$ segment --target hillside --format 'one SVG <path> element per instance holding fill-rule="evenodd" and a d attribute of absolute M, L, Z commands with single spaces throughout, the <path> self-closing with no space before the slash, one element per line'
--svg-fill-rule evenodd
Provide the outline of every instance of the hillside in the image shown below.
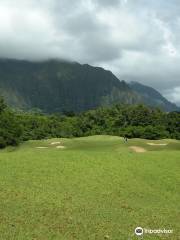
<path fill-rule="evenodd" d="M 41 110 L 46 113 L 60 112 L 65 111 L 72 111 L 79 112 L 95 108 L 101 106 L 106 106 L 118 103 L 130 104 L 143 103 L 152 106 L 159 106 L 168 111 L 178 110 L 175 105 L 170 103 L 156 91 L 148 87 L 144 90 L 142 85 L 133 84 L 129 85 L 125 82 L 120 80 L 111 72 L 98 67 L 93 67 L 87 64 L 83 65 L 73 62 L 66 62 L 58 60 L 51 60 L 40 62 L 35 62 L 7 59 L 0 59 L 0 93 L 5 99 L 8 104 L 13 107 L 26 110 L 36 108 Z"/>
<path fill-rule="evenodd" d="M 65 110 L 81 111 L 95 108 L 102 105 L 109 105 L 115 103 L 125 103 L 130 104 L 139 102 L 140 99 L 138 95 L 133 92 L 125 82 L 121 82 L 109 71 L 96 67 L 92 67 L 88 65 L 81 65 L 77 63 L 72 63 L 53 60 L 42 62 L 35 62 L 11 60 L 3 60 L 0 61 L 0 94 L 4 96 L 8 104 L 14 107 L 29 109 L 34 108 L 38 108 L 46 112 L 57 112 Z"/>
<path fill-rule="evenodd" d="M 146 105 L 151 106 L 159 107 L 164 110 L 167 111 L 178 111 L 180 110 L 175 104 L 170 102 L 164 97 L 156 90 L 151 87 L 147 86 L 144 85 L 137 82 L 131 82 L 129 85 L 133 90 L 143 98 L 143 101 Z"/>

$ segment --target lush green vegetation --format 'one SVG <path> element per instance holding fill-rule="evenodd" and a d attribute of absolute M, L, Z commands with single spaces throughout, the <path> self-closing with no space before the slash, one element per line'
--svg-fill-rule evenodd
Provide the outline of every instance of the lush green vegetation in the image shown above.
<path fill-rule="evenodd" d="M 104 135 L 125 136 L 129 138 L 158 139 L 167 138 L 180 139 L 180 113 L 176 112 L 166 113 L 158 109 L 154 109 L 141 105 L 116 105 L 112 107 L 104 107 L 78 114 L 74 114 L 73 112 L 67 112 L 63 114 L 49 115 L 45 115 L 37 111 L 33 113 L 31 112 L 14 112 L 5 106 L 3 99 L 0 103 L 0 149 L 8 145 L 15 145 L 21 141 L 46 139 L 50 138 L 63 137 L 70 138 L 97 135 Z"/>
<path fill-rule="evenodd" d="M 117 103 L 134 103 L 143 102 L 140 96 L 133 91 L 127 83 L 121 81 L 114 75 L 110 72 L 98 67 L 93 67 L 87 64 L 83 65 L 73 62 L 68 62 L 53 60 L 39 62 L 35 62 L 7 59 L 0 59 L 0 94 L 5 97 L 6 100 L 10 106 L 22 109 L 26 109 L 38 108 L 47 113 L 61 112 L 64 110 L 72 110 L 77 112 L 84 111 L 106 105 Z"/>
<path fill-rule="evenodd" d="M 23 140 L 48 138 L 57 137 L 78 137 L 105 134 L 119 136 L 126 136 L 129 138 L 157 139 L 168 138 L 180 139 L 180 112 L 165 113 L 158 109 L 152 109 L 142 105 L 133 106 L 125 105 L 115 105 L 117 106 L 106 108 L 100 108 L 75 115 L 71 112 L 67 113 L 64 115 L 43 115 L 26 113 L 18 116 L 20 122 L 23 127 Z"/>
<path fill-rule="evenodd" d="M 85 111 L 99 107 L 112 105 L 117 103 L 130 104 L 144 103 L 150 106 L 157 106 L 166 111 L 178 111 L 179 109 L 176 105 L 168 101 L 158 92 L 154 89 L 144 86 L 138 83 L 129 84 L 124 81 L 121 81 L 111 72 L 98 67 L 93 67 L 87 64 L 82 65 L 74 62 L 67 62 L 56 60 L 41 61 L 35 62 L 11 59 L 0 59 L 0 95 L 4 96 L 9 106 L 11 106 L 15 108 L 26 109 L 38 108 L 47 113 L 61 112 L 64 110 L 79 112 Z"/>
<path fill-rule="evenodd" d="M 14 146 L 18 144 L 21 140 L 22 134 L 23 134 L 20 122 L 19 121 L 15 114 L 9 109 L 8 109 L 3 100 L 4 99 L 0 99 L 0 148 L 6 147 L 8 145 L 12 145 Z"/>
<path fill-rule="evenodd" d="M 138 226 L 153 229 L 161 228 L 174 229 L 174 234 L 167 236 L 153 236 L 147 235 L 143 238 L 152 240 L 165 239 L 177 240 L 180 234 L 178 209 L 180 209 L 179 194 L 179 155 L 180 145 L 179 141 L 171 140 L 156 141 L 131 139 L 125 144 L 123 138 L 107 136 L 96 136 L 91 137 L 68 139 L 57 139 L 25 142 L 19 147 L 10 147 L 0 151 L 0 239 L 7 240 L 92 240 L 108 239 L 112 240 L 137 239 L 134 234 L 134 229 Z M 136 153 L 131 150 L 129 146 L 138 146 L 148 150 L 144 153 Z M 53 142 L 61 142 L 58 144 L 67 148 L 57 149 Z M 167 146 L 149 146 L 152 142 L 156 144 L 163 143 Z"/>

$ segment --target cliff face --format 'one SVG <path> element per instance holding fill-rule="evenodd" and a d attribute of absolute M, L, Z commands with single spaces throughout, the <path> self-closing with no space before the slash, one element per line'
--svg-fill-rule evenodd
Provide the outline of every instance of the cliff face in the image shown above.
<path fill-rule="evenodd" d="M 124 82 L 119 81 L 112 73 L 101 68 L 75 63 L 63 62 L 54 60 L 42 62 L 33 62 L 14 60 L 0 60 L 0 95 L 4 96 L 8 104 L 14 107 L 26 109 L 38 108 L 46 112 L 59 112 L 64 110 L 82 111 L 94 108 L 103 105 L 110 105 L 114 103 L 138 103 L 140 98 L 138 94 L 134 93 L 130 87 Z"/>
<path fill-rule="evenodd" d="M 143 103 L 150 106 L 157 106 L 167 111 L 173 111 L 178 109 L 176 105 L 169 102 L 157 91 L 149 87 L 136 83 L 127 84 L 126 82 L 120 80 L 111 72 L 98 67 L 93 67 L 87 64 L 83 65 L 77 63 L 52 60 L 41 62 L 35 62 L 5 59 L 0 59 L 0 93 L 5 99 L 8 104 L 13 107 L 26 110 L 36 108 L 48 113 L 67 111 L 72 111 L 79 112 L 95 108 L 101 106 L 105 106 L 120 103 L 130 104 Z"/>

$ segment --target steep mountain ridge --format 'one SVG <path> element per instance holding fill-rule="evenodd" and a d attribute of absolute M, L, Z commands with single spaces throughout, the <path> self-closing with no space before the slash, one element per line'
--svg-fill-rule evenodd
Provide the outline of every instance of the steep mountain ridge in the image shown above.
<path fill-rule="evenodd" d="M 111 72 L 98 67 L 93 67 L 87 64 L 83 65 L 72 62 L 73 63 L 52 60 L 41 62 L 36 62 L 13 60 L 0 60 L 0 94 L 4 96 L 6 100 L 11 106 L 25 109 L 38 108 L 46 112 L 57 112 L 65 110 L 82 111 L 89 109 L 95 108 L 101 105 L 110 105 L 114 103 L 125 103 L 130 104 L 139 102 L 140 98 L 138 94 L 134 93 L 128 85 L 124 82 L 119 81 Z"/>
<path fill-rule="evenodd" d="M 180 109 L 180 108 L 177 107 L 176 104 L 172 103 L 169 101 L 158 92 L 158 91 L 151 87 L 141 84 L 137 82 L 131 82 L 129 85 L 133 90 L 143 98 L 143 102 L 147 105 L 150 106 L 159 107 L 164 110 L 169 112 L 170 111 L 179 111 Z"/>
<path fill-rule="evenodd" d="M 75 62 L 68 62 L 57 60 L 50 60 L 38 62 L 10 59 L 0 59 L 0 95 L 4 96 L 7 103 L 11 106 L 16 108 L 28 110 L 33 108 L 37 108 L 47 113 L 67 111 L 73 111 L 78 112 L 83 111 L 101 106 L 106 106 L 118 103 L 130 104 L 145 103 L 154 106 L 153 101 L 151 102 L 139 91 L 124 81 L 121 81 L 111 72 L 99 67 L 93 67 L 87 64 L 82 65 Z M 165 103 L 165 110 L 166 108 L 167 100 L 163 99 Z M 174 109 L 175 109 L 175 105 L 171 105 Z M 170 106 L 168 104 L 168 112 Z"/>

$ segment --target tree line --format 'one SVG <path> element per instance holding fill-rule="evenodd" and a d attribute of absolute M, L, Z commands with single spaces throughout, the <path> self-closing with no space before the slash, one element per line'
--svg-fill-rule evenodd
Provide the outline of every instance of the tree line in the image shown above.
<path fill-rule="evenodd" d="M 16 146 L 22 141 L 64 137 L 65 138 L 81 137 L 95 135 L 110 135 L 121 136 L 129 138 L 159 139 L 166 138 L 180 139 L 180 112 L 174 112 L 166 113 L 157 108 L 152 108 L 142 105 L 117 105 L 110 107 L 101 107 L 96 109 L 81 113 L 66 112 L 48 115 L 42 113 L 38 111 L 27 112 L 17 111 L 13 110 L 6 106 L 3 99 L 0 97 L 0 148 L 3 148 L 9 145 Z"/>

